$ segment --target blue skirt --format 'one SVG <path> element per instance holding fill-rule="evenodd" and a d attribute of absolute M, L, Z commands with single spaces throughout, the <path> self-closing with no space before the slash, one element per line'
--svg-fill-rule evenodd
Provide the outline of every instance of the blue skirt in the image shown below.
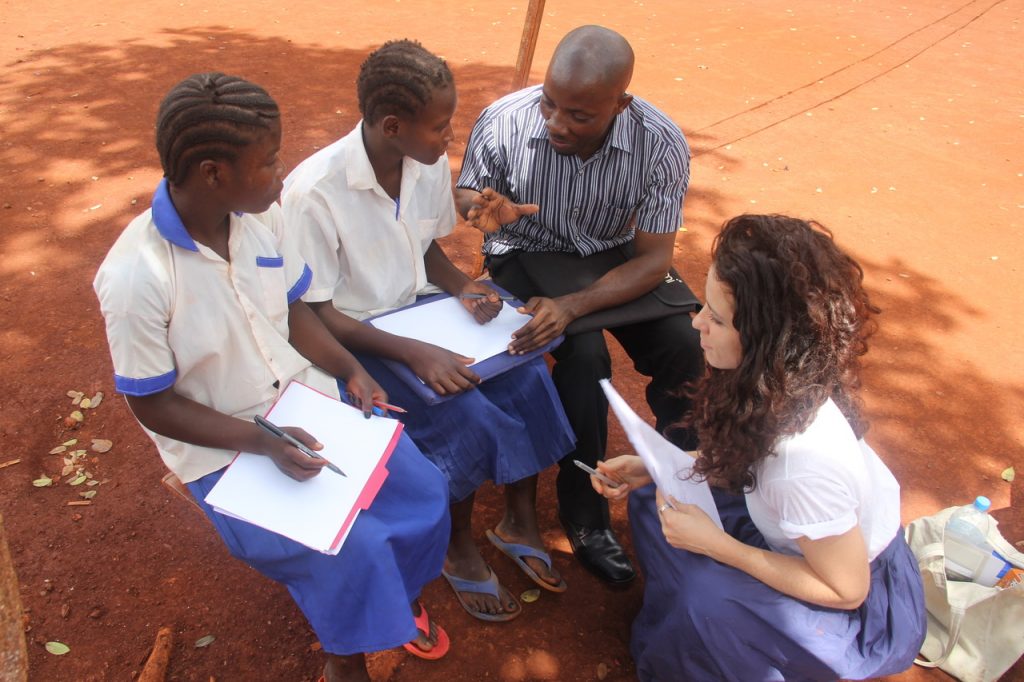
<path fill-rule="evenodd" d="M 919 568 L 901 532 L 871 564 L 870 591 L 864 603 L 855 610 L 840 610 L 814 605 L 786 596 L 743 572 L 701 555 L 671 547 L 665 540 L 655 506 L 653 485 L 630 494 L 629 511 L 634 543 L 645 577 L 644 603 L 632 627 L 631 648 L 640 680 L 735 680 L 739 681 L 864 679 L 897 673 L 909 667 L 923 642 L 927 623 Z M 712 489 L 726 532 L 744 543 L 765 549 L 769 548 L 748 515 L 744 497 Z"/>
<path fill-rule="evenodd" d="M 389 395 L 389 401 L 407 410 L 408 414 L 398 415 L 412 439 L 422 451 L 448 478 L 452 502 L 463 500 L 488 479 L 501 486 L 536 474 L 559 460 L 575 448 L 575 438 L 543 359 L 539 357 L 487 380 L 475 388 L 435 405 L 429 405 L 383 363 L 371 356 L 359 354 L 357 359 Z"/>
<path fill-rule="evenodd" d="M 440 575 L 450 532 L 446 482 L 438 470 L 426 460 L 407 436 L 403 435 L 388 461 L 388 476 L 370 508 L 360 513 L 338 556 L 326 555 L 254 525 L 217 512 L 204 502 L 205 496 L 224 472 L 224 468 L 187 485 L 233 555 L 269 578 L 285 585 L 306 617 L 326 652 L 340 656 L 389 649 L 407 643 L 417 636 L 410 605 L 426 584 Z"/>

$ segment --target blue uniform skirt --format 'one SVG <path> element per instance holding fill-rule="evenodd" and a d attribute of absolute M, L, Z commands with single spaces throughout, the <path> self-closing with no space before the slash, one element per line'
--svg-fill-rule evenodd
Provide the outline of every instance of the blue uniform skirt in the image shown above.
<path fill-rule="evenodd" d="M 864 603 L 855 610 L 839 610 L 814 605 L 786 596 L 743 572 L 701 555 L 671 547 L 664 538 L 655 506 L 653 485 L 630 494 L 629 511 L 634 543 L 645 577 L 644 603 L 632 626 L 631 648 L 640 680 L 664 681 L 733 680 L 739 681 L 864 679 L 897 673 L 909 667 L 923 642 L 927 623 L 919 568 L 901 532 L 871 564 L 870 591 Z M 744 497 L 712 489 L 726 532 L 744 543 L 769 549 L 749 516 Z"/>
<path fill-rule="evenodd" d="M 274 581 L 284 584 L 306 617 L 325 651 L 331 654 L 344 655 L 388 649 L 407 643 L 417 636 L 410 605 L 426 584 L 440 575 L 450 532 L 446 481 L 437 469 L 420 453 L 410 439 L 403 434 L 389 460 L 387 478 L 369 509 L 361 511 L 338 555 L 326 555 L 254 525 L 217 512 L 204 502 L 205 496 L 224 472 L 224 468 L 187 485 L 233 555 Z"/>
<path fill-rule="evenodd" d="M 455 502 L 465 499 L 488 479 L 501 486 L 535 474 L 556 462 L 575 448 L 575 438 L 543 359 L 539 357 L 485 381 L 473 389 L 434 405 L 427 404 L 400 378 L 376 358 L 360 354 L 357 359 L 388 394 L 389 401 L 407 410 L 407 414 L 397 415 L 418 447 L 448 477 L 450 500 Z"/>

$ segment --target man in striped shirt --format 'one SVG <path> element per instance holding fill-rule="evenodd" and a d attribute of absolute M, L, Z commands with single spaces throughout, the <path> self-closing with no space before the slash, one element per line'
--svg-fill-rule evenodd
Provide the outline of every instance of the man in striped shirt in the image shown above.
<path fill-rule="evenodd" d="M 681 130 L 655 107 L 627 93 L 634 60 L 632 49 L 621 35 L 603 27 L 585 25 L 570 32 L 557 46 L 542 86 L 531 87 L 498 100 L 482 113 L 472 131 L 456 190 L 457 207 L 470 223 L 485 233 L 486 264 L 494 280 L 527 302 L 526 309 L 534 318 L 514 335 L 510 352 L 527 352 L 557 337 L 576 319 L 635 300 L 656 288 L 671 266 L 675 235 L 681 223 L 682 202 L 689 180 L 689 150 Z M 577 437 L 577 450 L 562 459 L 557 484 L 560 520 L 580 563 L 609 583 L 627 583 L 636 573 L 610 528 L 607 502 L 592 489 L 587 474 L 571 465 L 574 458 L 593 466 L 604 456 L 607 439 L 607 403 L 597 381 L 611 375 L 611 361 L 601 329 L 569 335 L 554 353 L 553 378 Z M 678 420 L 690 405 L 676 390 L 704 370 L 699 338 L 686 314 L 609 328 L 642 373 L 652 378 L 646 394 L 660 431 Z M 531 252 L 557 252 L 587 256 L 619 247 L 629 255 L 591 284 L 567 295 L 555 296 L 529 276 L 523 265 Z M 676 443 L 690 450 L 696 446 L 692 432 L 675 432 Z"/>

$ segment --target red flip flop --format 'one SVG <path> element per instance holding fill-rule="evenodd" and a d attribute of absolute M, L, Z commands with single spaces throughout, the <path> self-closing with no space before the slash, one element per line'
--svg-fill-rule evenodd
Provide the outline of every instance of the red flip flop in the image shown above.
<path fill-rule="evenodd" d="M 450 647 L 450 640 L 445 630 L 440 626 L 435 624 L 434 628 L 437 635 L 437 640 L 434 646 L 429 650 L 424 650 L 418 647 L 414 641 L 406 643 L 402 646 L 414 656 L 427 660 L 437 660 L 446 655 Z M 430 619 L 424 606 L 420 602 L 420 615 L 414 618 L 415 625 L 420 632 L 429 637 L 430 629 Z"/>

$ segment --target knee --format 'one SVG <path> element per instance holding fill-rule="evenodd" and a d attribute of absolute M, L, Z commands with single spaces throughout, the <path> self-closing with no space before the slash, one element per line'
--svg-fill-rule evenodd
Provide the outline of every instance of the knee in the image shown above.
<path fill-rule="evenodd" d="M 600 374 L 599 378 L 609 377 L 611 364 L 609 352 L 602 332 L 597 331 L 568 336 L 565 340 L 552 354 L 557 362 L 556 367 L 560 367 L 564 370 L 570 368 L 576 371 L 586 370 L 594 374 Z"/>

